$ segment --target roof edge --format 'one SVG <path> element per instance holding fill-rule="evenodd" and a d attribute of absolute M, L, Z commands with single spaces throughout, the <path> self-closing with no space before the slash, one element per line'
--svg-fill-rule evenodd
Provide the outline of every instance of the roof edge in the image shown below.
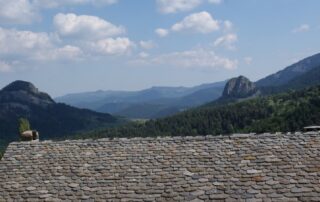
<path fill-rule="evenodd" d="M 220 139 L 236 139 L 257 138 L 268 138 L 284 136 L 315 136 L 320 135 L 320 133 L 307 133 L 309 132 L 304 133 L 300 132 L 290 133 L 282 133 L 278 132 L 276 133 L 263 133 L 261 134 L 251 133 L 224 135 L 211 135 L 199 136 L 201 135 L 195 136 L 167 136 L 149 137 L 115 138 L 105 138 L 91 139 L 93 138 L 85 139 L 70 139 L 61 141 L 57 140 L 58 141 L 52 140 L 47 140 L 36 142 L 38 141 L 30 142 L 11 142 L 8 147 L 11 145 L 29 144 L 33 145 L 45 143 L 60 143 L 77 142 L 81 142 L 112 141 L 117 141 L 115 142 L 122 141 L 124 142 L 129 141 L 149 141 L 162 139 L 163 140 L 176 140 L 174 139 L 181 140 L 199 140 Z"/>

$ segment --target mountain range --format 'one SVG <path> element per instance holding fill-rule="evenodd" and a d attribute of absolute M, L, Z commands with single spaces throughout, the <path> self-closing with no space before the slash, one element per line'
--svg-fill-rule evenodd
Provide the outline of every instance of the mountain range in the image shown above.
<path fill-rule="evenodd" d="M 47 94 L 39 91 L 32 83 L 24 81 L 15 81 L 0 90 L 0 141 L 8 142 L 19 139 L 18 124 L 19 118 L 25 118 L 29 120 L 32 128 L 40 131 L 40 139 L 49 139 L 57 137 L 61 137 L 72 134 L 76 132 L 86 131 L 115 124 L 121 121 L 119 119 L 109 114 L 105 114 L 92 111 L 85 109 L 80 109 L 66 105 L 66 104 L 57 103 Z"/>
<path fill-rule="evenodd" d="M 314 125 L 319 125 L 320 121 L 320 86 L 315 86 L 306 89 L 273 95 L 265 96 L 261 96 L 243 101 L 230 103 L 223 105 L 209 105 L 190 110 L 168 117 L 155 120 L 151 120 L 143 123 L 139 122 L 134 122 L 114 128 L 108 128 L 99 132 L 82 134 L 74 137 L 78 138 L 129 137 L 143 136 L 141 137 L 176 136 L 214 135 L 226 135 L 236 133 L 255 133 L 290 132 L 301 131 L 305 126 Z"/>
<path fill-rule="evenodd" d="M 218 99 L 222 95 L 226 81 L 205 84 L 193 87 L 154 87 L 139 91 L 99 91 L 73 94 L 69 94 L 54 99 L 58 102 L 65 103 L 75 107 L 89 109 L 99 112 L 112 114 L 129 118 L 136 118 L 151 119 L 169 116 L 186 110 L 191 108 L 200 106 Z M 320 53 L 309 57 L 289 66 L 284 69 L 257 81 L 253 83 L 247 83 L 243 85 L 251 85 L 255 87 L 255 93 L 267 95 L 286 91 L 290 89 L 299 89 L 313 85 L 320 84 Z M 226 95 L 224 95 L 222 103 L 225 101 Z M 228 99 L 232 100 L 233 98 L 229 96 Z"/>
<path fill-rule="evenodd" d="M 122 126 L 110 128 L 103 132 L 95 132 L 93 136 L 121 136 L 172 135 L 205 134 L 210 131 L 215 134 L 226 132 L 248 131 L 253 128 L 258 131 L 280 129 L 296 129 L 306 124 L 316 124 L 320 122 L 319 107 L 319 89 L 313 86 L 320 85 L 320 53 L 292 65 L 277 73 L 262 79 L 256 82 L 252 82 L 242 76 L 225 81 L 188 88 L 184 87 L 156 87 L 136 92 L 114 91 L 101 91 L 68 95 L 54 100 L 47 94 L 39 91 L 32 83 L 24 81 L 16 81 L 0 90 L 0 143 L 18 140 L 18 118 L 26 118 L 30 121 L 32 128 L 39 131 L 41 139 L 61 138 L 75 134 L 82 133 L 87 137 L 87 131 L 100 129 L 112 126 L 117 126 L 127 121 L 123 119 L 106 113 L 97 112 L 92 110 L 107 111 L 129 117 L 148 118 L 161 117 L 176 114 L 170 117 L 138 123 L 129 123 Z M 82 109 L 56 102 L 63 100 L 87 109 Z"/>
<path fill-rule="evenodd" d="M 226 83 L 221 97 L 216 100 L 206 104 L 177 114 L 169 117 L 149 121 L 145 122 L 131 123 L 119 127 L 106 129 L 97 133 L 89 133 L 83 135 L 87 137 L 110 137 L 143 136 L 168 136 L 203 135 L 211 134 L 214 135 L 236 133 L 247 133 L 252 132 L 257 133 L 282 131 L 281 132 L 297 131 L 308 125 L 320 125 L 320 66 L 319 53 L 288 67 L 274 75 L 268 76 L 254 83 L 243 76 L 231 79 Z"/>
<path fill-rule="evenodd" d="M 198 106 L 216 99 L 221 96 L 226 81 L 204 84 L 193 87 L 154 87 L 139 91 L 101 91 L 73 94 L 69 94 L 55 99 L 56 101 L 68 104 L 80 108 L 85 108 L 104 113 L 109 113 L 130 118 L 156 118 L 168 116 L 185 110 L 192 107 Z"/>
<path fill-rule="evenodd" d="M 256 82 L 256 85 L 260 87 L 271 86 L 275 87 L 276 86 L 282 86 L 287 84 L 297 77 L 309 72 L 311 70 L 320 66 L 320 53 L 319 53 L 312 56 L 308 57 L 293 64 L 289 66 L 282 70 L 268 76 Z"/>

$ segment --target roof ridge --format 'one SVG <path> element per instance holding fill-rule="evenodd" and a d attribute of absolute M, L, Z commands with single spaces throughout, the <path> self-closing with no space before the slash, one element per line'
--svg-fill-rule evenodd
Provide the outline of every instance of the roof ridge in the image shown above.
<path fill-rule="evenodd" d="M 134 137 L 122 138 L 124 137 L 118 138 L 119 137 L 113 138 L 100 138 L 94 139 L 90 138 L 86 139 L 70 139 L 59 141 L 60 140 L 54 141 L 56 140 L 46 140 L 34 142 L 11 142 L 10 145 L 23 144 L 32 144 L 53 143 L 68 143 L 77 142 L 81 143 L 90 142 L 108 142 L 113 141 L 117 142 L 136 141 L 143 141 L 166 140 L 199 140 L 222 139 L 240 139 L 251 138 L 249 139 L 255 138 L 253 139 L 260 138 L 268 138 L 284 136 L 288 136 L 292 137 L 299 136 L 314 136 L 319 135 L 319 133 L 315 134 L 316 133 L 304 133 L 300 132 L 290 133 L 282 133 L 276 132 L 278 133 L 263 133 L 259 134 L 253 133 L 237 133 L 229 135 L 207 135 L 203 136 L 199 135 L 195 136 L 168 136 L 146 137 Z"/>

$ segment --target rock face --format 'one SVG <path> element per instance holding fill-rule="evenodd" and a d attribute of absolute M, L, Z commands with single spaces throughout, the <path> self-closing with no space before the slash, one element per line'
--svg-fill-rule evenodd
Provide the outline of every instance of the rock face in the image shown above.
<path fill-rule="evenodd" d="M 38 89 L 31 83 L 29 82 L 18 80 L 16 81 L 15 81 L 11 83 L 2 89 L 4 91 L 25 91 L 36 94 L 39 93 Z"/>
<path fill-rule="evenodd" d="M 79 131 L 85 131 L 108 126 L 117 122 L 117 119 L 109 114 L 99 113 L 88 110 L 75 108 L 64 104 L 56 103 L 54 101 L 47 93 L 40 92 L 32 83 L 23 81 L 16 81 L 0 90 L 0 141 L 7 142 L 19 139 L 19 134 L 18 127 L 20 118 L 24 118 L 28 119 L 32 127 L 41 133 L 43 139 L 58 137 L 61 137 L 75 133 Z"/>
<path fill-rule="evenodd" d="M 47 94 L 39 91 L 32 83 L 24 81 L 15 81 L 3 88 L 0 92 L 0 102 L 3 103 L 18 103 L 33 104 L 35 105 L 44 107 L 48 105 L 53 104 L 55 103 L 53 99 Z"/>
<path fill-rule="evenodd" d="M 240 77 L 230 79 L 227 83 L 224 89 L 222 98 L 244 98 L 249 97 L 257 93 L 258 91 L 258 90 L 253 82 L 252 82 L 247 78 L 243 76 L 238 76 Z"/>

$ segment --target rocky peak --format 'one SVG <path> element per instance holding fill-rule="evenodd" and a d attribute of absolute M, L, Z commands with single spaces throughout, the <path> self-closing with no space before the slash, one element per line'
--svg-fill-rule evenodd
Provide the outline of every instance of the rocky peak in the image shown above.
<path fill-rule="evenodd" d="M 253 95 L 258 92 L 258 90 L 253 82 L 252 82 L 247 78 L 243 76 L 238 76 L 240 77 L 230 79 L 225 86 L 223 93 L 223 97 L 226 98 L 244 98 L 249 97 Z"/>
<path fill-rule="evenodd" d="M 32 83 L 24 81 L 18 80 L 11 83 L 2 89 L 2 91 L 8 92 L 17 91 L 24 91 L 36 94 L 40 92 L 39 91 Z"/>
<path fill-rule="evenodd" d="M 26 103 L 38 105 L 42 106 L 46 106 L 49 104 L 53 104 L 54 102 L 52 98 L 47 94 L 39 91 L 32 83 L 18 80 L 11 83 L 5 87 L 0 91 L 0 102 L 5 103 L 21 103 L 26 104 Z"/>

